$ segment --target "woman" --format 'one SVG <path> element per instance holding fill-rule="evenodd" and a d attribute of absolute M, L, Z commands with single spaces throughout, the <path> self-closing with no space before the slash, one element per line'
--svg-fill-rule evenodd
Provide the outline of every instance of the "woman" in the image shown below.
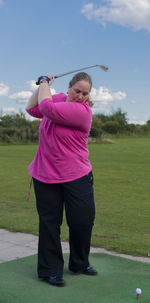
<path fill-rule="evenodd" d="M 39 86 L 28 102 L 26 110 L 32 117 L 42 118 L 39 131 L 39 146 L 35 158 L 28 168 L 33 180 L 39 219 L 39 235 L 38 258 L 38 274 L 39 278 L 46 279 L 51 285 L 60 286 L 64 286 L 65 282 L 63 279 L 63 268 L 64 262 L 62 252 L 60 237 L 60 227 L 62 223 L 63 211 L 63 207 L 65 206 L 66 217 L 69 228 L 69 241 L 70 247 L 69 270 L 75 273 L 80 273 L 90 275 L 97 275 L 97 271 L 90 265 L 88 260 L 90 248 L 90 244 L 92 228 L 94 223 L 95 211 L 93 189 L 93 181 L 92 168 L 88 156 L 88 150 L 87 145 L 92 119 L 91 102 L 89 99 L 89 95 L 92 85 L 92 81 L 89 75 L 85 73 L 78 73 L 72 79 L 69 84 L 68 91 L 68 96 L 62 93 L 52 96 L 50 87 L 54 81 L 54 76 L 44 77 L 40 77 Z"/>

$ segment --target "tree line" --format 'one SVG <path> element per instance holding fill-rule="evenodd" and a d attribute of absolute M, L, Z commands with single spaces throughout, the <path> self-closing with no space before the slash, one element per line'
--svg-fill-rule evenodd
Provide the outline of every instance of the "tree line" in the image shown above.
<path fill-rule="evenodd" d="M 112 134 L 115 135 L 119 134 L 126 135 L 139 135 L 141 136 L 146 135 L 150 135 L 150 119 L 143 125 L 128 123 L 127 113 L 123 112 L 119 107 L 116 111 L 112 111 L 112 113 L 108 115 L 103 114 L 99 114 L 93 115 L 92 128 L 91 126 L 90 137 L 99 140 L 104 136 L 108 134 Z M 8 115 L 0 115 L 0 142 L 3 143 L 13 143 L 11 144 L 18 143 L 38 143 L 38 135 L 40 120 L 36 119 L 32 121 L 27 119 L 24 113 L 20 111 L 20 113 Z"/>
<path fill-rule="evenodd" d="M 38 141 L 38 131 L 40 123 L 40 120 L 38 119 L 32 121 L 28 120 L 23 112 L 21 112 L 17 114 L 5 115 L 1 115 L 0 118 L 0 142 L 7 143 L 33 143 Z"/>
<path fill-rule="evenodd" d="M 116 111 L 111 111 L 113 112 L 109 115 L 102 114 L 94 115 L 92 124 L 91 133 L 90 135 L 95 138 L 102 137 L 103 134 L 107 133 L 117 135 L 117 134 L 130 136 L 133 135 L 137 135 L 141 136 L 150 135 L 150 120 L 148 120 L 145 124 L 141 125 L 140 124 L 128 123 L 127 113 L 122 111 L 119 107 Z"/>

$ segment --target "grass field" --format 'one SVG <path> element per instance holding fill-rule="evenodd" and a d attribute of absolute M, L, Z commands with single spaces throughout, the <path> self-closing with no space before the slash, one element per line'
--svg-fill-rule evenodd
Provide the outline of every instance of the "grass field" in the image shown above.
<path fill-rule="evenodd" d="M 104 254 L 94 254 L 90 254 L 90 261 L 100 274 L 94 277 L 83 275 L 74 275 L 69 272 L 68 267 L 69 255 L 64 253 L 64 278 L 67 284 L 66 287 L 55 288 L 42 281 L 37 278 L 36 271 L 37 256 L 31 256 L 0 264 L 0 285 L 1 303 L 42 303 L 40 302 L 49 303 L 54 303 L 58 302 L 65 303 L 92 303 L 90 302 L 99 303 L 134 303 L 137 301 L 136 296 L 136 288 L 140 286 L 142 293 L 139 302 L 142 303 L 149 303 L 150 301 L 149 290 L 150 264 L 146 264 Z"/>
<path fill-rule="evenodd" d="M 150 151 L 150 138 L 120 138 L 115 140 L 115 144 L 89 144 L 90 158 L 92 163 L 95 183 L 94 186 L 95 191 L 96 213 L 96 217 L 92 239 L 92 245 L 107 248 L 107 249 L 128 254 L 147 256 L 150 251 Z M 38 233 L 38 219 L 36 211 L 34 193 L 32 189 L 29 203 L 26 201 L 30 179 L 27 167 L 32 160 L 37 149 L 37 145 L 1 145 L 0 148 L 0 212 L 0 228 L 5 228 L 12 231 L 19 231 L 36 234 Z M 62 239 L 68 240 L 68 229 L 64 220 L 62 228 Z"/>

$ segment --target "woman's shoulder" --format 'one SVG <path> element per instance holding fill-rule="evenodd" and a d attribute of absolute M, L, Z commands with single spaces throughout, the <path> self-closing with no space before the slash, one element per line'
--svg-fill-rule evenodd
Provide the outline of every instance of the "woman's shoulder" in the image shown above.
<path fill-rule="evenodd" d="M 53 100 L 53 102 L 65 102 L 67 97 L 67 95 L 63 93 L 58 93 L 60 94 L 55 94 L 52 96 Z"/>
<path fill-rule="evenodd" d="M 92 114 L 92 110 L 88 102 L 84 102 L 86 103 L 82 103 L 86 109 L 90 114 Z"/>

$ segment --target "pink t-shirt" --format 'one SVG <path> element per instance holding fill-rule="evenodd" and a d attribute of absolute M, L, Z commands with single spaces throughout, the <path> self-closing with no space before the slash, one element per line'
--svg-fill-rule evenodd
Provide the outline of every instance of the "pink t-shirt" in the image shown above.
<path fill-rule="evenodd" d="M 53 96 L 52 99 L 44 99 L 40 104 L 26 111 L 33 117 L 42 118 L 39 130 L 39 146 L 35 157 L 29 167 L 29 171 L 32 177 L 40 181 L 47 183 L 61 183 L 71 181 L 81 177 L 89 173 L 92 169 L 90 161 L 88 159 L 88 136 L 90 131 L 92 119 L 92 112 L 88 102 L 84 103 L 74 102 L 66 102 L 67 96 L 62 93 Z"/>

